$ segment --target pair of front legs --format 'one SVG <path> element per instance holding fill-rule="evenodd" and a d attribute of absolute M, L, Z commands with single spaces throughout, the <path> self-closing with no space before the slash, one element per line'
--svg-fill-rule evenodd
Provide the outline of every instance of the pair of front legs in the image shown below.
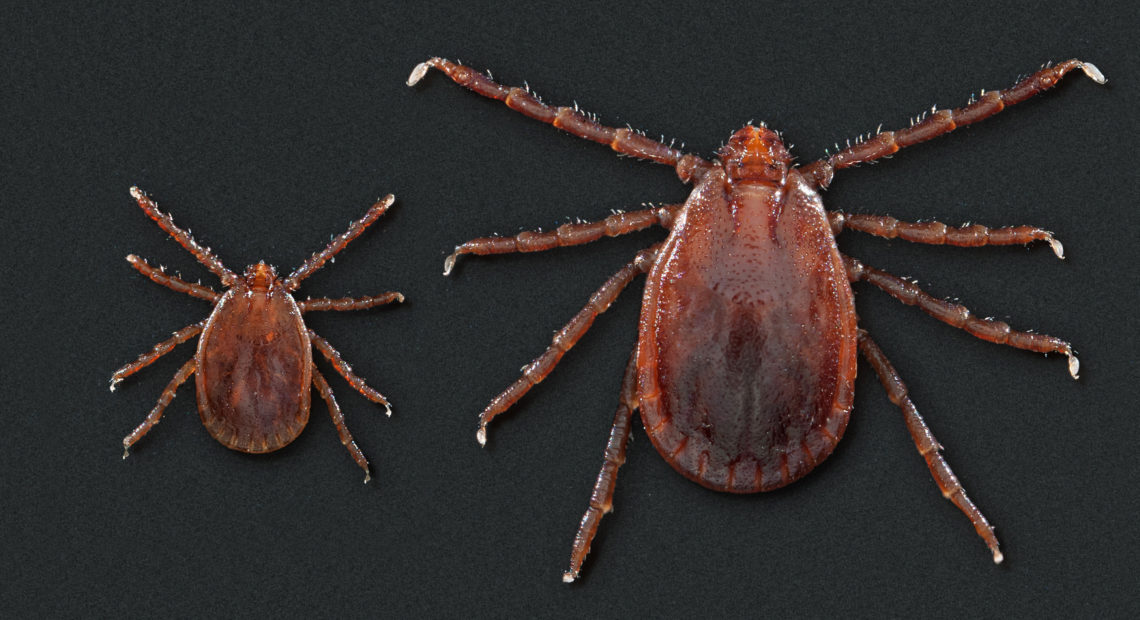
<path fill-rule="evenodd" d="M 388 195 L 372 206 L 364 217 L 351 223 L 346 232 L 334 238 L 324 250 L 315 254 L 284 280 L 284 287 L 291 292 L 297 288 L 302 280 L 320 268 L 388 209 L 394 199 Z M 136 188 L 132 188 L 132 194 L 144 211 L 204 265 L 220 278 L 224 286 L 230 286 L 238 277 L 227 269 L 208 249 L 201 246 L 187 233 L 176 226 L 169 215 L 160 211 L 155 203 Z M 178 388 L 192 376 L 198 367 L 195 358 L 185 363 L 173 377 L 144 421 L 123 439 L 123 459 L 128 456 L 130 448 L 159 422 L 165 409 L 173 399 Z M 329 384 L 314 364 L 312 368 L 312 384 L 325 401 L 342 443 L 365 473 L 365 483 L 371 479 L 368 462 L 353 439 Z M 110 387 L 113 392 L 118 383 L 154 362 L 177 346 L 199 335 L 205 327 L 205 320 L 180 330 L 113 374 Z M 391 416 L 391 407 L 386 398 L 355 374 L 339 352 L 320 336 L 308 328 L 309 342 L 328 360 L 342 377 L 365 397 L 385 407 L 387 415 Z M 126 257 L 131 266 L 154 282 L 176 291 L 216 304 L 222 296 L 208 286 L 187 282 L 153 267 L 144 260 L 132 254 Z M 377 296 L 333 299 L 326 298 L 308 299 L 297 303 L 300 312 L 361 310 L 404 300 L 403 295 L 397 292 L 388 292 Z"/>
<path fill-rule="evenodd" d="M 1068 356 L 1068 370 L 1075 379 L 1080 366 L 1069 343 L 1053 337 L 1014 330 L 1004 322 L 976 317 L 963 306 L 932 297 L 913 283 L 843 256 L 849 281 L 867 281 L 908 305 L 916 305 L 930 315 L 982 339 L 1040 353 L 1059 353 Z M 565 353 L 583 336 L 599 313 L 605 312 L 635 276 L 652 268 L 659 245 L 644 251 L 605 282 L 571 321 L 555 334 L 550 348 L 523 369 L 522 376 L 489 403 L 479 418 L 477 441 L 485 445 L 487 423 L 508 409 L 551 372 Z M 996 564 L 1003 560 L 993 528 L 972 502 L 940 452 L 941 447 L 908 396 L 906 386 L 881 350 L 864 330 L 858 330 L 858 346 L 877 373 L 892 402 L 902 410 L 908 430 L 944 496 L 955 504 L 969 519 L 991 551 Z M 657 225 L 669 228 L 681 205 L 671 205 L 613 215 L 597 222 L 567 224 L 551 232 L 525 232 L 515 236 L 474 239 L 457 247 L 445 264 L 445 273 L 451 272 L 459 255 L 481 255 L 537 251 L 586 243 L 604 236 L 615 236 Z M 832 212 L 828 215 L 836 233 L 849 228 L 888 238 L 898 237 L 915 242 L 969 247 L 1047 242 L 1060 258 L 1062 247 L 1046 230 L 1025 226 L 992 229 L 976 225 L 957 229 L 937 222 L 905 223 L 893 218 Z M 569 570 L 564 573 L 565 582 L 576 580 L 602 516 L 611 510 L 617 470 L 623 464 L 634 412 L 637 408 L 635 353 L 628 364 L 601 471 L 573 543 Z"/>

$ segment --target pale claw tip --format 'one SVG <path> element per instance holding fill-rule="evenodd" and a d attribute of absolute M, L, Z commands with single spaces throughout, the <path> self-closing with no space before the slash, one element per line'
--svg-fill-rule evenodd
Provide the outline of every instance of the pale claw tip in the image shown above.
<path fill-rule="evenodd" d="M 405 300 L 405 296 L 401 293 L 396 293 L 396 299 L 398 303 L 403 303 Z"/>
<path fill-rule="evenodd" d="M 571 583 L 575 581 L 577 577 L 577 575 L 571 571 L 568 571 L 563 573 L 562 579 L 563 583 Z"/>
<path fill-rule="evenodd" d="M 1062 243 L 1054 238 L 1050 238 L 1049 242 L 1052 250 L 1058 258 L 1063 260 L 1065 258 L 1064 253 L 1064 249 Z"/>
<path fill-rule="evenodd" d="M 129 449 L 125 447 L 121 458 L 125 460 L 129 455 Z"/>
<path fill-rule="evenodd" d="M 426 74 L 430 68 L 429 62 L 422 62 L 413 69 L 406 82 L 407 86 L 411 87 L 418 83 Z"/>
<path fill-rule="evenodd" d="M 1004 557 L 1000 550 L 994 549 L 993 552 L 993 560 L 995 564 L 1000 564 L 1004 561 Z"/>
<path fill-rule="evenodd" d="M 136 186 L 132 186 L 129 191 L 132 196 L 137 200 L 141 200 L 144 196 L 143 191 Z"/>
<path fill-rule="evenodd" d="M 1081 62 L 1081 68 L 1085 75 L 1099 84 L 1104 84 L 1108 81 L 1104 75 L 1094 64 L 1086 62 Z"/>
<path fill-rule="evenodd" d="M 389 404 L 385 403 L 385 410 L 386 416 L 390 418 L 392 414 L 392 408 Z"/>
<path fill-rule="evenodd" d="M 486 428 L 481 425 L 477 431 L 476 436 L 477 440 L 481 447 L 485 447 L 487 437 L 486 434 Z"/>
<path fill-rule="evenodd" d="M 444 262 L 444 267 L 443 276 L 449 276 L 454 267 L 457 259 L 457 254 L 453 253 L 446 258 Z"/>
<path fill-rule="evenodd" d="M 1079 379 L 1079 374 L 1080 364 L 1078 358 L 1074 355 L 1070 353 L 1068 363 L 1068 369 L 1073 379 Z"/>
<path fill-rule="evenodd" d="M 368 484 L 371 480 L 372 478 L 370 474 L 370 472 L 366 471 L 364 479 L 364 484 Z"/>

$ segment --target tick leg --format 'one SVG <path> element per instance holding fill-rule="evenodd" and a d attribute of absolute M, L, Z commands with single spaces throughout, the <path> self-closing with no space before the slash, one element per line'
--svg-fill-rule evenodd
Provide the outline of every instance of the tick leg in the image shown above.
<path fill-rule="evenodd" d="M 491 420 L 508 409 L 533 387 L 545 379 L 558 363 L 564 354 L 571 349 L 590 327 L 597 316 L 606 311 L 620 293 L 638 274 L 647 272 L 651 268 L 660 244 L 639 252 L 635 259 L 613 275 L 593 294 L 585 307 L 581 310 L 561 329 L 554 335 L 551 346 L 540 356 L 524 367 L 522 376 L 489 403 L 479 417 L 479 427 L 477 431 L 477 441 L 484 446 L 486 442 L 486 427 Z"/>
<path fill-rule="evenodd" d="M 336 401 L 332 390 L 325 378 L 321 374 L 314 364 L 312 371 L 312 380 L 314 385 L 327 404 L 330 414 L 342 443 L 348 450 L 357 464 L 365 471 L 364 483 L 368 483 L 371 478 L 368 462 L 354 440 L 345 423 L 343 415 Z"/>
<path fill-rule="evenodd" d="M 469 67 L 440 58 L 434 57 L 416 66 L 407 80 L 408 86 L 415 86 L 432 67 L 444 72 L 450 79 L 482 96 L 502 101 L 510 108 L 529 117 L 551 125 L 578 137 L 608 145 L 618 153 L 652 161 L 674 167 L 683 183 L 699 178 L 712 165 L 699 157 L 679 151 L 628 128 L 617 129 L 599 124 L 591 117 L 575 108 L 547 106 L 527 89 L 503 86 Z"/>
<path fill-rule="evenodd" d="M 322 311 L 348 311 L 363 310 L 394 302 L 404 302 L 404 296 L 398 292 L 388 292 L 380 295 L 357 298 L 348 298 L 332 299 L 326 298 L 308 299 L 298 302 L 298 306 L 301 312 Z"/>
<path fill-rule="evenodd" d="M 902 410 L 906 424 L 918 450 L 924 459 L 943 495 L 958 507 L 970 520 L 979 536 L 984 540 L 992 553 L 994 562 L 1001 563 L 1003 559 L 993 528 L 967 495 L 961 484 L 940 452 L 942 448 L 909 398 L 907 387 L 883 353 L 865 331 L 858 330 L 858 343 L 862 353 L 875 370 L 891 401 Z"/>
<path fill-rule="evenodd" d="M 1093 64 L 1071 59 L 1054 66 L 1044 68 L 1023 79 L 1009 89 L 985 92 L 962 108 L 933 111 L 922 120 L 905 129 L 881 132 L 867 140 L 859 142 L 825 159 L 800 167 L 800 172 L 816 185 L 825 188 L 830 184 L 835 170 L 845 168 L 891 155 L 901 149 L 936 137 L 956 129 L 993 116 L 1008 106 L 1019 103 L 1055 86 L 1063 76 L 1074 69 L 1080 68 L 1085 75 L 1100 84 L 1105 84 L 1106 78 Z"/>
<path fill-rule="evenodd" d="M 600 221 L 564 224 L 553 231 L 524 231 L 512 237 L 497 236 L 473 239 L 456 247 L 454 252 L 444 260 L 444 276 L 449 275 L 458 257 L 465 254 L 488 255 L 522 252 L 535 252 L 590 243 L 604 236 L 613 237 L 639 231 L 654 225 L 671 228 L 673 220 L 683 205 L 679 204 L 613 214 Z"/>
<path fill-rule="evenodd" d="M 389 194 L 375 203 L 361 219 L 351 222 L 346 231 L 332 240 L 325 249 L 314 254 L 284 280 L 283 285 L 287 291 L 293 292 L 299 286 L 301 281 L 308 277 L 321 268 L 325 262 L 332 258 L 343 249 L 377 219 L 384 214 L 394 201 L 394 196 Z"/>
<path fill-rule="evenodd" d="M 153 281 L 178 292 L 216 303 L 220 295 L 208 287 L 200 284 L 190 283 L 168 274 L 161 268 L 157 269 L 149 265 L 145 260 L 130 253 L 126 258 L 132 267 Z"/>
<path fill-rule="evenodd" d="M 147 196 L 137 187 L 132 187 L 130 192 L 147 215 L 213 273 L 219 277 L 223 285 L 228 287 L 236 280 L 236 276 L 226 268 L 210 249 L 200 246 L 188 232 L 184 231 L 175 225 L 171 216 L 159 210 L 155 202 Z"/>
<path fill-rule="evenodd" d="M 377 391 L 366 384 L 365 380 L 353 373 L 350 365 L 342 358 L 341 354 L 324 339 L 310 329 L 308 333 L 312 343 L 328 360 L 345 380 L 368 399 L 385 407 L 387 416 L 391 417 L 392 409 L 386 398 Z"/>
<path fill-rule="evenodd" d="M 860 261 L 843 256 L 850 281 L 864 281 L 870 283 L 907 305 L 915 305 L 931 316 L 950 325 L 966 331 L 975 337 L 991 342 L 1040 353 L 1059 353 L 1068 356 L 1068 370 L 1074 379 L 1078 379 L 1079 361 L 1069 343 L 1052 336 L 1012 330 L 1007 323 L 991 319 L 982 319 L 973 315 L 965 306 L 934 298 L 913 283 L 883 271 L 863 265 Z"/>
<path fill-rule="evenodd" d="M 910 242 L 934 245 L 949 245 L 961 247 L 977 247 L 993 245 L 1024 245 L 1036 241 L 1047 241 L 1057 257 L 1064 259 L 1063 246 L 1049 231 L 1029 226 L 990 228 L 979 225 L 952 227 L 936 221 L 922 222 L 904 222 L 888 216 L 860 214 L 850 214 L 838 211 L 829 211 L 828 216 L 833 232 L 837 234 L 845 229 L 858 231 L 889 239 L 900 238 Z"/>
<path fill-rule="evenodd" d="M 598 476 L 589 502 L 589 506 L 582 519 L 573 543 L 569 570 L 564 573 L 563 581 L 568 583 L 574 581 L 579 575 L 582 564 L 589 551 L 602 517 L 612 511 L 612 502 L 618 468 L 625 462 L 625 455 L 631 429 L 633 413 L 638 407 L 636 379 L 637 375 L 636 351 L 628 362 L 622 385 L 620 403 L 615 414 L 610 436 L 604 455 L 604 462 Z"/>
<path fill-rule="evenodd" d="M 152 350 L 142 355 L 135 361 L 124 366 L 113 373 L 109 390 L 114 391 L 118 383 L 152 363 L 162 356 L 169 352 L 176 346 L 187 341 L 197 335 L 204 329 L 204 321 L 183 328 L 173 333 L 172 337 L 154 346 Z"/>
<path fill-rule="evenodd" d="M 148 433 L 152 427 L 160 421 L 163 412 L 175 396 L 176 390 L 196 371 L 196 359 L 191 359 L 185 363 L 175 375 L 160 396 L 158 401 L 145 420 L 121 441 L 124 449 L 123 456 L 124 460 L 128 456 L 130 447 Z"/>

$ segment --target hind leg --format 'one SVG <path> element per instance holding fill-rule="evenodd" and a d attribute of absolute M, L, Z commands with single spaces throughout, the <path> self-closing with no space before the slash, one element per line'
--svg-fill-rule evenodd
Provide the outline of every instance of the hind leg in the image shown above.
<path fill-rule="evenodd" d="M 367 484 L 371 479 L 370 471 L 368 462 L 354 440 L 345 423 L 343 415 L 336 401 L 332 390 L 327 381 L 313 364 L 312 371 L 312 382 L 326 403 L 342 444 L 346 447 L 356 463 L 365 471 L 364 483 Z"/>
<path fill-rule="evenodd" d="M 610 436 L 604 455 L 603 465 L 599 473 L 586 511 L 582 519 L 572 547 L 570 567 L 563 575 L 563 582 L 573 582 L 579 575 L 582 564 L 589 551 L 602 517 L 612 511 L 612 502 L 618 469 L 625 461 L 625 455 L 631 430 L 633 413 L 638 409 L 636 350 L 628 362 L 622 384 L 620 402 L 615 414 Z"/>
<path fill-rule="evenodd" d="M 1001 563 L 1003 559 L 993 528 L 967 495 L 961 484 L 942 455 L 942 448 L 908 396 L 907 388 L 893 367 L 874 341 L 862 330 L 858 331 L 858 342 L 861 352 L 875 370 L 890 400 L 902 410 L 907 427 L 918 450 L 924 459 L 944 497 L 954 503 L 970 520 L 978 534 L 990 549 L 995 563 Z"/>

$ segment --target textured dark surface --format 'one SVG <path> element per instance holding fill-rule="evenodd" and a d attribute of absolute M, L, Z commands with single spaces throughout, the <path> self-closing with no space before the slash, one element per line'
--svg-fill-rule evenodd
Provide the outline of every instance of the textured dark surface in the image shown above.
<path fill-rule="evenodd" d="M 352 3 L 317 11 L 266 4 L 5 9 L 0 98 L 6 124 L 0 158 L 5 306 L 4 425 L 0 440 L 0 606 L 10 615 L 587 615 L 1135 616 L 1140 473 L 1135 450 L 1139 281 L 1135 149 L 1140 70 L 1134 43 L 1136 9 L 1105 3 L 1039 3 L 1028 9 L 976 4 L 869 7 L 860 2 L 605 9 L 568 2 L 546 7 L 475 2 L 410 8 Z M 626 361 L 636 337 L 640 281 L 615 303 L 551 376 L 491 428 L 486 450 L 474 441 L 476 415 L 612 272 L 664 235 L 651 231 L 544 254 L 462 259 L 450 279 L 441 277 L 442 260 L 461 240 L 684 199 L 688 192 L 666 167 L 617 158 L 609 149 L 561 134 L 432 74 L 414 90 L 403 85 L 411 68 L 433 54 L 461 59 L 514 86 L 528 82 L 548 103 L 580 105 L 610 124 L 675 137 L 706 157 L 750 118 L 780 130 L 800 163 L 877 126 L 902 127 L 923 110 L 959 105 L 980 89 L 1004 88 L 1045 61 L 1076 57 L 1096 63 L 1110 79 L 1106 87 L 1072 74 L 1054 91 L 876 165 L 840 172 L 823 200 L 830 208 L 952 223 L 1034 224 L 1056 232 L 1069 258 L 1059 262 L 1047 246 L 974 249 L 920 246 L 845 233 L 839 248 L 872 266 L 917 278 L 933 295 L 958 298 L 978 314 L 1070 339 L 1082 358 L 1081 380 L 1070 380 L 1063 361 L 975 340 L 866 285 L 855 286 L 859 318 L 891 359 L 974 500 L 996 526 L 1007 561 L 995 567 L 967 521 L 940 493 L 869 367 L 861 363 L 850 426 L 834 454 L 808 477 L 777 492 L 742 497 L 708 491 L 673 472 L 636 427 L 614 500 L 579 583 L 561 584 L 572 538 L 600 464 Z M 319 361 L 376 476 L 367 488 L 319 401 L 307 430 L 288 448 L 269 455 L 246 455 L 224 449 L 201 427 L 188 385 L 126 462 L 118 443 L 142 418 L 192 349 L 184 345 L 109 394 L 110 372 L 202 314 L 206 304 L 149 283 L 122 259 L 130 252 L 216 286 L 216 280 L 141 212 L 127 191 L 141 186 L 235 270 L 260 258 L 288 270 L 388 191 L 398 196 L 390 213 L 299 290 L 299 296 L 358 296 L 400 289 L 409 301 L 366 312 L 305 317 L 395 406 L 391 421 Z"/>

